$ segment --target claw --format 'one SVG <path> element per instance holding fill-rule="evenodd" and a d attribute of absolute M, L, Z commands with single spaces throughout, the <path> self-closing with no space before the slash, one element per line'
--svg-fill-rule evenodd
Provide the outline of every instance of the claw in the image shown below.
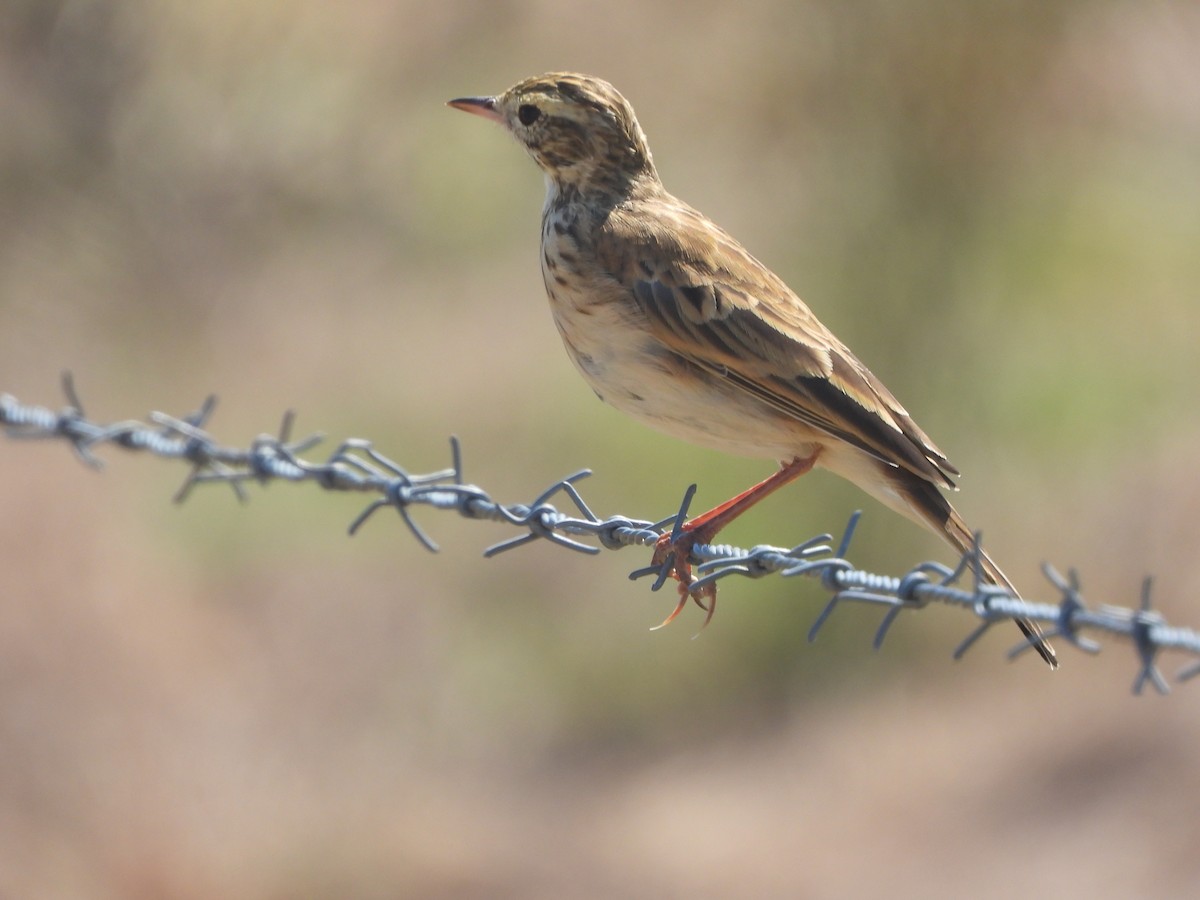
<path fill-rule="evenodd" d="M 710 584 L 701 588 L 700 594 L 692 595 L 692 598 L 701 609 L 705 610 L 706 614 L 700 629 L 694 637 L 698 637 L 700 632 L 704 630 L 711 621 L 715 613 L 716 601 L 716 584 Z M 700 597 L 706 597 L 709 602 L 707 606 L 701 601 Z"/>
<path fill-rule="evenodd" d="M 651 627 L 649 631 L 656 631 L 661 629 L 673 622 L 686 606 L 688 602 L 690 595 L 686 588 L 681 583 L 680 598 L 677 604 L 673 610 L 659 625 Z"/>

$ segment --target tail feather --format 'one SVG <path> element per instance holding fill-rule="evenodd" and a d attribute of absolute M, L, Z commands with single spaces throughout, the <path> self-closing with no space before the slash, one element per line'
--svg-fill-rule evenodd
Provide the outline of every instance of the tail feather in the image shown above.
<path fill-rule="evenodd" d="M 893 469 L 892 485 L 908 504 L 910 512 L 924 525 L 943 537 L 962 554 L 971 551 L 975 542 L 974 535 L 944 495 L 936 486 L 907 472 L 896 473 Z M 1014 621 L 1045 662 L 1053 669 L 1058 668 L 1058 660 L 1053 647 L 1046 641 L 1038 624 L 1030 619 L 1018 618 Z M 989 582 L 1003 587 L 1017 597 L 1021 596 L 1016 588 L 990 556 L 980 549 L 979 558 L 983 572 Z"/>

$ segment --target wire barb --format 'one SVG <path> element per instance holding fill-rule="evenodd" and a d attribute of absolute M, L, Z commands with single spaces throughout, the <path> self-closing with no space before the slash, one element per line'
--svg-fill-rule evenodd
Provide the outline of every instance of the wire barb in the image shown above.
<path fill-rule="evenodd" d="M 312 482 L 324 490 L 361 492 L 374 496 L 348 526 L 352 536 L 381 509 L 392 508 L 416 540 L 431 552 L 439 547 L 410 514 L 418 506 L 454 511 L 464 518 L 499 521 L 523 532 L 486 548 L 487 558 L 540 540 L 588 555 L 624 547 L 654 545 L 668 528 L 674 536 L 683 525 L 697 486 L 690 485 L 677 512 L 661 520 L 649 521 L 617 515 L 601 519 L 585 501 L 576 485 L 592 473 L 584 468 L 553 483 L 527 504 L 501 505 L 484 489 L 465 481 L 462 453 L 458 438 L 450 438 L 451 467 L 424 474 L 413 474 L 360 438 L 344 439 L 323 462 L 302 458 L 325 439 L 318 433 L 294 441 L 295 415 L 287 411 L 275 435 L 259 435 L 248 448 L 222 446 L 206 429 L 218 402 L 211 395 L 193 412 L 180 417 L 154 411 L 146 421 L 124 420 L 104 426 L 88 419 L 72 378 L 66 373 L 61 384 L 68 405 L 57 412 L 0 393 L 0 424 L 9 437 L 22 440 L 64 440 L 83 463 L 97 469 L 104 463 L 92 451 L 106 445 L 189 463 L 190 469 L 174 500 L 185 501 L 197 485 L 225 483 L 245 502 L 245 482 Z M 697 545 L 691 549 L 698 576 L 692 590 L 735 576 L 757 579 L 770 574 L 811 577 L 831 595 L 807 633 L 811 642 L 842 603 L 854 602 L 883 607 L 884 615 L 871 644 L 878 650 L 902 612 L 915 612 L 936 603 L 967 611 L 978 623 L 952 653 L 959 659 L 997 622 L 1019 617 L 1043 623 L 1048 638 L 1058 637 L 1087 654 L 1097 654 L 1102 646 L 1082 632 L 1104 633 L 1126 639 L 1134 646 L 1139 669 L 1131 690 L 1138 696 L 1148 683 L 1161 695 L 1170 690 L 1158 662 L 1165 651 L 1176 651 L 1197 658 L 1176 673 L 1176 681 L 1185 682 L 1200 674 L 1200 632 L 1170 625 L 1152 606 L 1152 579 L 1144 580 L 1137 609 L 1106 605 L 1092 610 L 1085 602 L 1077 573 L 1071 568 L 1065 577 L 1047 562 L 1042 573 L 1059 598 L 1056 603 L 1036 603 L 1014 596 L 981 578 L 979 535 L 954 568 L 926 561 L 897 577 L 860 570 L 847 559 L 861 513 L 852 514 L 834 550 L 830 534 L 819 535 L 789 548 L 760 545 L 747 550 L 727 545 Z M 659 565 L 636 569 L 630 579 L 654 574 L 653 591 L 665 584 L 673 559 Z M 549 501 L 563 496 L 574 510 L 562 513 Z M 1007 652 L 1010 659 L 1027 652 L 1032 645 L 1025 641 Z"/>

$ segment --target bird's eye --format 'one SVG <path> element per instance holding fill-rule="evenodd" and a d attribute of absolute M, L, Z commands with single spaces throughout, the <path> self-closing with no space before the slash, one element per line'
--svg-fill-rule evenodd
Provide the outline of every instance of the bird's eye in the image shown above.
<path fill-rule="evenodd" d="M 539 119 L 541 115 L 541 111 L 537 106 L 530 104 L 524 104 L 518 107 L 517 115 L 518 119 L 522 125 L 529 126 Z"/>

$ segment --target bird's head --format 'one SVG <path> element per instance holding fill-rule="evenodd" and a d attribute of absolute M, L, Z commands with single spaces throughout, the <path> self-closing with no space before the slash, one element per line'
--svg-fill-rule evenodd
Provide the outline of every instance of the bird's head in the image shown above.
<path fill-rule="evenodd" d="M 570 186 L 583 192 L 606 191 L 622 192 L 645 177 L 658 182 L 647 140 L 637 121 L 632 107 L 616 89 L 603 80 L 573 73 L 552 73 L 525 79 L 497 96 L 460 98 L 448 102 L 450 106 L 500 123 L 516 138 L 560 189 Z"/>

